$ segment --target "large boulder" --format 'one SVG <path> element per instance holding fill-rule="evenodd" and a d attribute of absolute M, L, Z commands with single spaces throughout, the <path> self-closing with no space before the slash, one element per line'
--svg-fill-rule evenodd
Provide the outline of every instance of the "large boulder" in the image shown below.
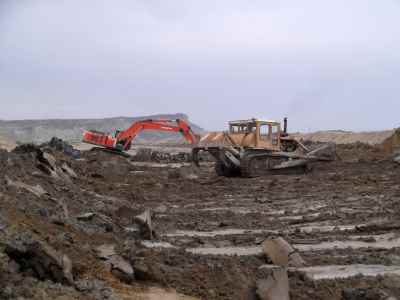
<path fill-rule="evenodd" d="M 70 284 L 71 286 L 74 282 L 72 271 L 72 262 L 66 255 L 57 251 L 45 242 L 33 239 L 30 235 L 24 234 L 13 238 L 6 243 L 5 251 L 7 255 L 21 266 L 21 270 L 32 270 L 37 277 L 42 280 L 48 279 L 65 284 Z"/>
<path fill-rule="evenodd" d="M 142 214 L 135 216 L 133 220 L 136 226 L 137 224 L 139 231 L 142 238 L 148 240 L 152 240 L 154 236 L 154 233 L 152 223 L 151 211 L 149 210 L 145 210 Z"/>
<path fill-rule="evenodd" d="M 133 268 L 131 264 L 122 257 L 116 253 L 115 245 L 111 244 L 107 244 L 97 247 L 95 250 L 97 257 L 105 261 L 105 263 L 108 268 L 116 277 L 125 282 L 129 283 L 133 281 L 135 277 L 135 273 Z"/>
<path fill-rule="evenodd" d="M 301 256 L 287 241 L 280 237 L 276 238 L 270 238 L 265 241 L 262 246 L 264 252 L 272 261 L 275 265 L 287 267 L 287 266 L 294 267 L 302 267 L 307 265 Z"/>

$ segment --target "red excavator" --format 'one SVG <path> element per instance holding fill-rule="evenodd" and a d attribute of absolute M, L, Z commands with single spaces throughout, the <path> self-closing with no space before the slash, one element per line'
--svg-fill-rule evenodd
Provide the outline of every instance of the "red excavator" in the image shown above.
<path fill-rule="evenodd" d="M 83 135 L 83 142 L 106 148 L 110 150 L 118 151 L 120 152 L 129 150 L 132 142 L 139 133 L 144 130 L 151 130 L 181 133 L 186 140 L 191 144 L 195 144 L 199 139 L 197 135 L 192 131 L 190 126 L 185 120 L 179 119 L 172 120 L 168 119 L 159 119 L 155 120 L 149 119 L 135 122 L 127 129 L 123 131 L 117 130 L 112 136 L 106 133 L 93 130 L 85 131 Z"/>

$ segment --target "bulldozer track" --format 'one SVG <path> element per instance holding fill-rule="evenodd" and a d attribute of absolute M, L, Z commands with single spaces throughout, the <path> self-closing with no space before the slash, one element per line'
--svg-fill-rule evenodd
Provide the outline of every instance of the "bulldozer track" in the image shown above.
<path fill-rule="evenodd" d="M 255 154 L 246 156 L 242 158 L 241 165 L 241 173 L 242 177 L 252 178 L 262 176 L 268 175 L 289 174 L 301 174 L 307 172 L 307 166 L 300 166 L 292 168 L 275 169 L 275 167 L 289 160 L 287 157 L 279 156 L 270 153 L 264 154 Z"/>

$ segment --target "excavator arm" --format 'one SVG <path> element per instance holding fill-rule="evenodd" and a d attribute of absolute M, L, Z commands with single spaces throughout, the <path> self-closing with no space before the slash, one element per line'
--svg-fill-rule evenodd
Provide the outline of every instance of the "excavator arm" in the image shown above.
<path fill-rule="evenodd" d="M 197 143 L 198 138 L 192 130 L 187 122 L 181 119 L 172 120 L 168 119 L 160 119 L 154 120 L 150 119 L 135 122 L 127 129 L 123 131 L 117 131 L 114 136 L 109 135 L 98 131 L 85 131 L 83 138 L 83 142 L 93 144 L 114 150 L 125 151 L 129 150 L 132 142 L 141 131 L 145 130 L 149 130 L 171 132 L 181 133 L 186 140 L 191 144 Z"/>

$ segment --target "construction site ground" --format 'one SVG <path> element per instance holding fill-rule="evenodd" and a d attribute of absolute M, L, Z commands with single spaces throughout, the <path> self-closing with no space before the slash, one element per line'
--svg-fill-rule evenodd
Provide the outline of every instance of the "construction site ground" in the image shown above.
<path fill-rule="evenodd" d="M 256 283 L 260 276 L 259 267 L 273 263 L 263 252 L 261 245 L 268 238 L 281 236 L 299 252 L 306 262 L 307 267 L 289 270 L 290 299 L 390 299 L 400 299 L 400 166 L 373 146 L 357 144 L 338 147 L 340 160 L 334 162 L 314 164 L 312 172 L 301 175 L 278 175 L 255 178 L 228 178 L 215 176 L 212 161 L 203 162 L 199 169 L 193 169 L 188 163 L 172 161 L 145 161 L 99 151 L 85 151 L 80 159 L 73 159 L 58 152 L 49 150 L 56 160 L 54 170 L 61 170 L 68 175 L 46 174 L 38 163 L 35 150 L 23 149 L 14 153 L 1 152 L 0 251 L 1 270 L 0 281 L 0 299 L 134 299 L 256 299 Z M 6 248 L 26 234 L 68 256 L 72 263 L 73 283 L 55 279 L 50 275 L 39 275 L 28 268 L 29 257 L 14 256 Z M 96 254 L 96 249 L 103 245 L 114 245 L 117 253 L 134 269 L 136 279 L 127 281 L 114 274 Z M 138 237 L 132 228 L 132 218 L 150 208 L 155 235 L 152 240 Z M 101 282 L 101 288 L 81 289 L 83 283 Z"/>

